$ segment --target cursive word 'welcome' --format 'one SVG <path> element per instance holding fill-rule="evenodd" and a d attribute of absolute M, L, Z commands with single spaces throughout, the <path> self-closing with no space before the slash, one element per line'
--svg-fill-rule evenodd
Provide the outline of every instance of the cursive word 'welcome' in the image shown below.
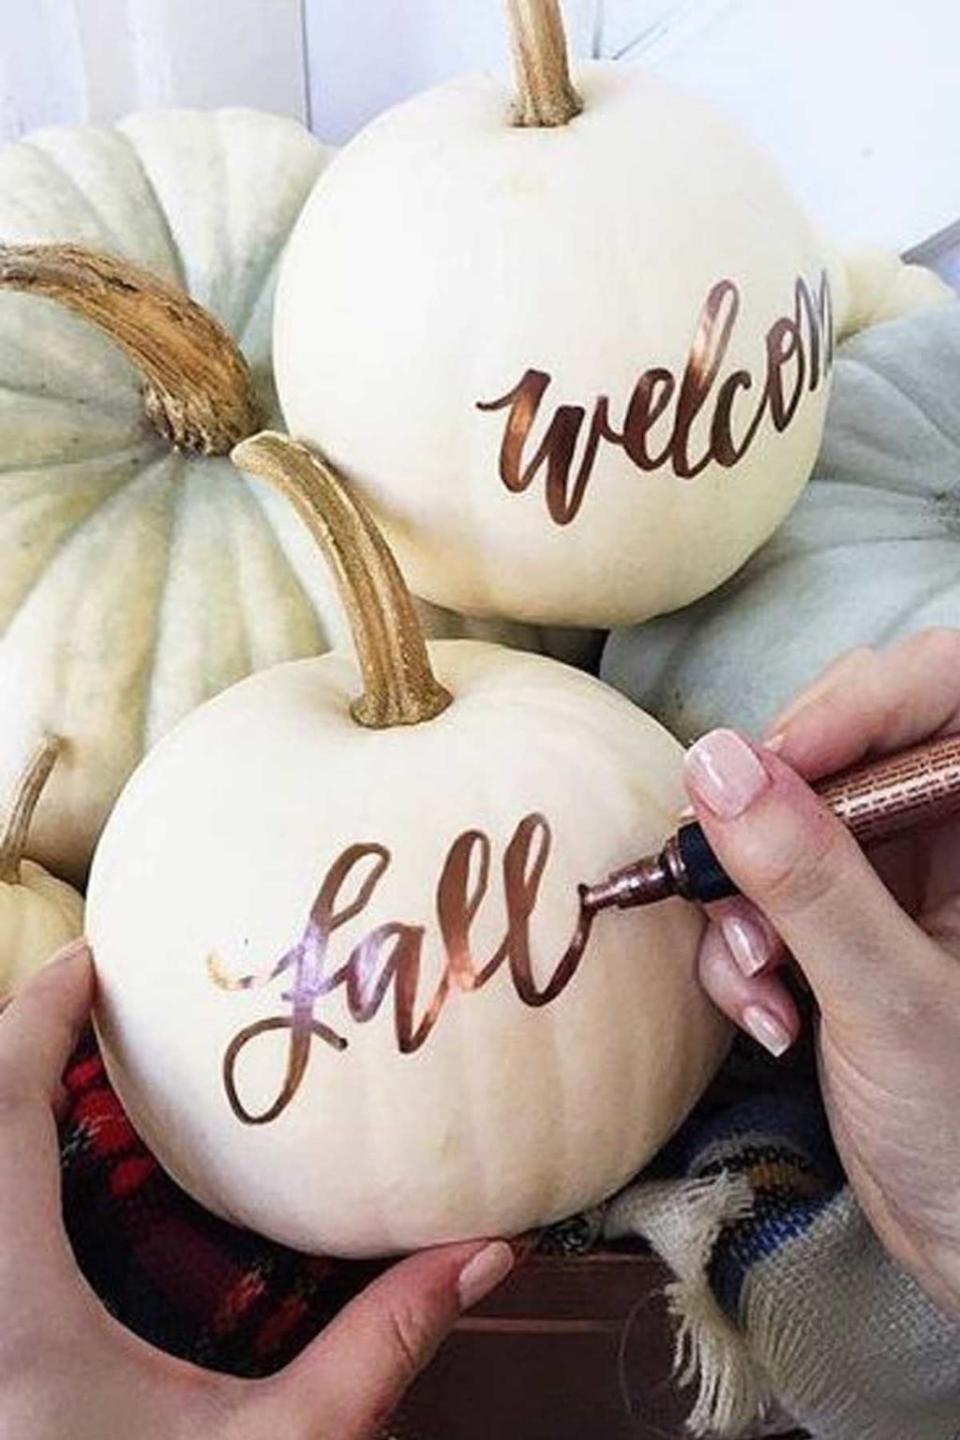
<path fill-rule="evenodd" d="M 779 317 L 767 331 L 764 384 L 757 393 L 753 373 L 740 368 L 719 379 L 740 309 L 740 290 L 731 279 L 720 280 L 709 292 L 699 318 L 694 342 L 681 378 L 663 366 L 650 368 L 640 376 L 629 402 L 621 430 L 610 422 L 610 399 L 602 394 L 595 402 L 579 461 L 575 464 L 587 414 L 585 406 L 565 404 L 558 406 L 534 455 L 527 460 L 527 443 L 553 379 L 549 373 L 529 368 L 514 388 L 497 400 L 476 402 L 479 410 L 490 413 L 509 408 L 499 463 L 500 479 L 510 492 L 524 492 L 546 467 L 546 501 L 551 519 L 560 526 L 569 524 L 581 509 L 602 442 L 622 448 L 639 471 L 652 472 L 669 466 L 680 479 L 693 480 L 713 462 L 730 469 L 748 453 L 766 417 L 778 433 L 788 429 L 806 392 L 815 392 L 832 366 L 834 341 L 831 295 L 828 277 L 823 273 L 816 298 L 803 278 L 795 281 L 793 314 Z M 708 435 L 695 456 L 692 429 L 702 414 L 709 418 Z M 651 432 L 665 417 L 670 430 L 657 444 Z"/>

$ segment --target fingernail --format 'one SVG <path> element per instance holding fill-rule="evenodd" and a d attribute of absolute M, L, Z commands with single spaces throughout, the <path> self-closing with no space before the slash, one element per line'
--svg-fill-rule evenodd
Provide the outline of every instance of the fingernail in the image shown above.
<path fill-rule="evenodd" d="M 771 735 L 764 738 L 762 743 L 765 749 L 777 753 L 781 750 L 785 743 L 787 738 L 785 730 L 781 729 Z"/>
<path fill-rule="evenodd" d="M 723 729 L 714 731 L 694 743 L 685 757 L 686 774 L 694 794 L 720 819 L 731 820 L 744 813 L 769 785 L 769 778 L 760 761 L 748 744 L 735 732 Z"/>
<path fill-rule="evenodd" d="M 55 953 L 48 964 L 69 964 L 82 959 L 89 960 L 92 956 L 88 941 L 83 936 L 73 941 L 69 942 Z"/>
<path fill-rule="evenodd" d="M 747 915 L 733 913 L 721 917 L 719 922 L 724 939 L 742 973 L 748 978 L 757 974 L 766 967 L 773 955 L 773 947 L 770 936 L 760 922 Z"/>
<path fill-rule="evenodd" d="M 770 1053 L 778 1059 L 793 1045 L 793 1038 L 789 1030 L 773 1012 L 762 1006 L 754 1005 L 746 1008 L 743 1014 L 743 1024 L 748 1033 Z"/>
<path fill-rule="evenodd" d="M 461 1272 L 458 1281 L 458 1293 L 461 1310 L 467 1311 L 493 1291 L 506 1277 L 514 1267 L 514 1252 L 506 1241 L 496 1241 L 487 1245 L 471 1258 Z"/>

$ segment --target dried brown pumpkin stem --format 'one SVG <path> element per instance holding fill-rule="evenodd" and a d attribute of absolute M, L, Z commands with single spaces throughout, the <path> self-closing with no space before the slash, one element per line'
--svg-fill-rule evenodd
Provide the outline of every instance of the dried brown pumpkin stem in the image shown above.
<path fill-rule="evenodd" d="M 266 431 L 238 445 L 232 457 L 236 467 L 267 480 L 292 502 L 323 550 L 332 569 L 349 621 L 364 682 L 364 693 L 350 708 L 355 721 L 373 729 L 416 724 L 432 719 L 446 709 L 452 697 L 434 676 L 415 605 L 394 557 L 376 523 L 328 461 L 307 446 L 282 435 Z"/>
<path fill-rule="evenodd" d="M 567 42 L 559 0 L 506 0 L 516 74 L 518 95 L 513 123 L 522 127 L 562 127 L 583 110 L 583 102 L 572 83 L 569 66 Z"/>
<path fill-rule="evenodd" d="M 0 882 L 15 884 L 21 879 L 21 866 L 26 850 L 30 828 L 35 810 L 60 751 L 60 740 L 48 734 L 40 742 L 15 786 L 0 829 Z"/>
<path fill-rule="evenodd" d="M 0 245 L 0 286 L 55 300 L 92 323 L 121 348 L 143 376 L 146 411 L 159 433 L 177 449 L 208 455 L 226 455 L 242 439 L 255 432 L 262 422 L 247 362 L 232 337 L 215 318 L 180 289 L 127 260 L 70 244 Z"/>

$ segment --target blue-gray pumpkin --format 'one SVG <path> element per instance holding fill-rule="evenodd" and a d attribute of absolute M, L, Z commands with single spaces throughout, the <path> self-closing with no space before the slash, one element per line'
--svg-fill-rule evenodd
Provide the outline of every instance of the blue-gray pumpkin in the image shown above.
<path fill-rule="evenodd" d="M 785 702 L 841 652 L 859 645 L 880 645 L 917 629 L 937 625 L 960 626 L 960 304 L 953 302 L 862 331 L 840 348 L 824 441 L 812 483 L 783 527 L 727 585 L 686 610 L 610 636 L 601 673 L 685 740 L 723 723 L 759 732 Z"/>

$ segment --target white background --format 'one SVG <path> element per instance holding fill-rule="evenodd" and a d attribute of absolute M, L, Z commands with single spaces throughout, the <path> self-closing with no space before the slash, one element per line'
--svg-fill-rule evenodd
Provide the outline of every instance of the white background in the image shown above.
<path fill-rule="evenodd" d="M 960 0 L 565 0 L 572 45 L 577 53 L 623 54 L 631 62 L 647 64 L 714 98 L 776 156 L 809 207 L 845 244 L 866 240 L 903 248 L 960 218 Z M 13 138 L 41 124 L 113 119 L 134 108 L 170 104 L 248 104 L 300 116 L 325 138 L 343 140 L 381 107 L 460 70 L 504 66 L 505 49 L 500 0 L 0 0 L 0 138 Z"/>

